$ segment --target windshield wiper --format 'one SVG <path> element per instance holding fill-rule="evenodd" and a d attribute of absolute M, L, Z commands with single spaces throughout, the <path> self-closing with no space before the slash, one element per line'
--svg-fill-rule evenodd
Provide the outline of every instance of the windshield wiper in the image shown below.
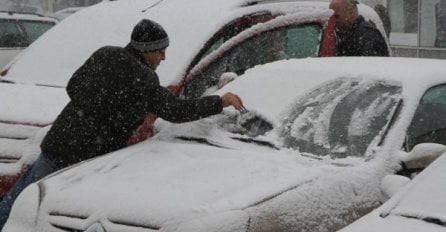
<path fill-rule="evenodd" d="M 1 78 L 0 79 L 0 83 L 6 83 L 11 84 L 15 84 L 15 82 Z"/>
<path fill-rule="evenodd" d="M 255 143 L 259 145 L 266 146 L 272 148 L 276 150 L 280 150 L 280 149 L 270 142 L 261 140 L 258 140 L 251 138 L 233 137 L 230 138 L 236 140 L 237 140 L 248 143 Z"/>
<path fill-rule="evenodd" d="M 221 148 L 225 148 L 225 147 L 215 144 L 211 142 L 204 138 L 191 137 L 183 136 L 175 136 L 175 138 L 186 141 L 191 141 L 209 145 Z"/>
<path fill-rule="evenodd" d="M 427 222 L 436 224 L 441 226 L 446 227 L 446 222 L 441 220 L 441 219 L 430 217 L 425 218 L 421 219 Z"/>
<path fill-rule="evenodd" d="M 446 222 L 438 218 L 432 217 L 422 217 L 406 215 L 399 215 L 399 216 L 407 218 L 415 219 L 420 220 L 422 220 L 426 222 L 436 224 L 441 226 L 446 227 Z M 380 217 L 385 217 L 389 215 L 384 215 L 386 216 L 382 216 Z"/>

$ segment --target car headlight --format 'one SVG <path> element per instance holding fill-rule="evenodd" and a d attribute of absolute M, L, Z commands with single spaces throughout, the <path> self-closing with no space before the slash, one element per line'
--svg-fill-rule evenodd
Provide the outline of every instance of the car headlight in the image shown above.
<path fill-rule="evenodd" d="M 10 216 L 2 231 L 5 232 L 32 232 L 36 227 L 36 218 L 38 213 L 39 203 L 39 198 L 40 192 L 39 188 L 37 184 L 32 184 L 23 190 L 16 200 L 13 206 L 11 211 Z"/>
<path fill-rule="evenodd" d="M 181 223 L 173 222 L 169 223 L 166 227 L 163 226 L 166 231 L 191 232 L 246 232 L 248 227 L 249 220 L 249 216 L 246 212 L 239 210 L 234 210 L 221 213 L 217 213 L 207 214 L 200 216 L 195 217 L 191 220 L 186 220 Z"/>

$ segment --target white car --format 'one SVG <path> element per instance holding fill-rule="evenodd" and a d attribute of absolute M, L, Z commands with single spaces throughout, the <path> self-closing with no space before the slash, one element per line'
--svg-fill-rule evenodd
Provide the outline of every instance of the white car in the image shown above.
<path fill-rule="evenodd" d="M 416 232 L 422 231 L 425 232 L 446 232 L 446 201 L 444 197 L 446 194 L 446 153 L 443 153 L 435 162 L 430 165 L 410 182 L 400 188 L 395 192 L 393 197 L 384 204 L 367 215 L 340 231 L 341 232 L 391 232 L 395 231 Z M 395 177 L 390 176 L 385 179 L 394 179 Z M 394 181 L 390 182 L 399 183 Z"/>
<path fill-rule="evenodd" d="M 401 169 L 400 163 L 419 156 L 417 147 L 437 143 L 446 143 L 442 136 L 444 132 L 446 104 L 446 61 L 399 58 L 355 58 L 313 58 L 284 60 L 254 67 L 230 82 L 216 93 L 235 92 L 241 96 L 248 111 L 241 114 L 232 109 L 225 110 L 222 114 L 186 124 L 173 124 L 158 120 L 156 126 L 158 133 L 149 140 L 63 170 L 27 188 L 17 199 L 5 228 L 5 232 L 46 231 L 154 231 L 183 232 L 335 231 L 344 227 L 381 204 L 380 182 L 384 176 L 395 173 Z"/>
<path fill-rule="evenodd" d="M 170 85 L 173 92 L 196 96 L 203 94 L 206 88 L 218 84 L 220 76 L 225 72 L 236 72 L 240 74 L 253 66 L 282 59 L 334 55 L 334 22 L 332 18 L 332 11 L 328 9 L 328 2 L 310 1 L 306 2 L 234 0 L 217 1 L 203 0 L 180 0 L 158 1 L 125 0 L 127 1 L 105 1 L 82 10 L 65 19 L 28 47 L 19 58 L 0 71 L 0 97 L 3 101 L 0 105 L 0 196 L 4 195 L 19 176 L 35 159 L 39 153 L 39 140 L 33 137 L 41 128 L 50 125 L 69 100 L 64 88 L 73 73 L 97 49 L 106 45 L 125 46 L 129 41 L 131 31 L 135 24 L 143 18 L 149 18 L 158 22 L 165 28 L 169 35 L 171 44 L 167 50 L 167 58 L 157 70 L 162 85 Z M 383 30 L 378 17 L 372 8 L 361 5 L 360 10 L 366 18 L 372 20 Z M 146 138 L 151 131 L 142 127 L 139 134 Z M 186 88 L 182 88 L 192 80 L 202 80 Z"/>
<path fill-rule="evenodd" d="M 52 16 L 56 18 L 60 21 L 85 8 L 86 7 L 68 7 L 55 12 L 50 16 Z"/>
<path fill-rule="evenodd" d="M 7 64 L 23 50 L 58 22 L 56 19 L 36 14 L 12 12 L 0 12 L 0 68 L 4 67 Z"/>

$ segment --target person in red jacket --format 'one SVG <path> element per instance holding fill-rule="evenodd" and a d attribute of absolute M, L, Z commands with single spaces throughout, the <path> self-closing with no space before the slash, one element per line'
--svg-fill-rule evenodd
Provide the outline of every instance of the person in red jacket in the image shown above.
<path fill-rule="evenodd" d="M 134 27 L 129 44 L 124 47 L 105 46 L 94 52 L 87 60 L 73 75 L 66 88 L 70 101 L 61 112 L 44 138 L 41 144 L 41 154 L 37 160 L 16 184 L 0 203 L 0 228 L 4 225 L 8 217 L 12 204 L 21 191 L 28 185 L 60 169 L 85 160 L 120 149 L 127 146 L 127 142 L 148 113 L 153 113 L 166 120 L 179 123 L 192 121 L 220 113 L 224 107 L 232 106 L 237 110 L 242 110 L 243 106 L 240 97 L 232 93 L 226 93 L 221 97 L 216 95 L 187 100 L 179 99 L 168 90 L 160 85 L 158 77 L 155 71 L 162 60 L 166 59 L 166 48 L 169 44 L 169 39 L 165 30 L 157 23 L 151 20 L 143 19 Z"/>

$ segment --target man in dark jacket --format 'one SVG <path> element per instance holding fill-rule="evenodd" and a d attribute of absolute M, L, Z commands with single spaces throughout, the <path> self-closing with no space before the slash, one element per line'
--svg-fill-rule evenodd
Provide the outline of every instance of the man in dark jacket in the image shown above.
<path fill-rule="evenodd" d="M 160 85 L 158 77 L 155 71 L 160 62 L 165 59 L 165 50 L 169 43 L 168 35 L 158 23 L 145 19 L 139 22 L 134 28 L 131 37 L 131 41 L 125 48 L 108 46 L 99 49 L 91 55 L 83 65 L 74 73 L 67 86 L 67 90 L 70 100 L 57 118 L 41 143 L 42 153 L 34 164 L 23 176 L 6 196 L 0 204 L 0 228 L 6 222 L 11 207 L 18 194 L 28 185 L 57 170 L 88 159 L 117 150 L 126 146 L 128 140 L 149 112 L 156 114 L 160 117 L 172 122 L 186 122 L 195 120 L 220 113 L 223 107 L 232 106 L 238 110 L 242 110 L 242 100 L 236 95 L 228 92 L 222 96 L 210 96 L 189 100 L 182 100 L 173 95 L 165 88 Z"/>
<path fill-rule="evenodd" d="M 362 16 L 358 14 L 357 0 L 332 0 L 329 7 L 334 11 L 334 16 L 336 19 L 336 56 L 389 56 L 389 48 L 383 36 L 380 32 L 374 25 L 364 20 Z"/>

